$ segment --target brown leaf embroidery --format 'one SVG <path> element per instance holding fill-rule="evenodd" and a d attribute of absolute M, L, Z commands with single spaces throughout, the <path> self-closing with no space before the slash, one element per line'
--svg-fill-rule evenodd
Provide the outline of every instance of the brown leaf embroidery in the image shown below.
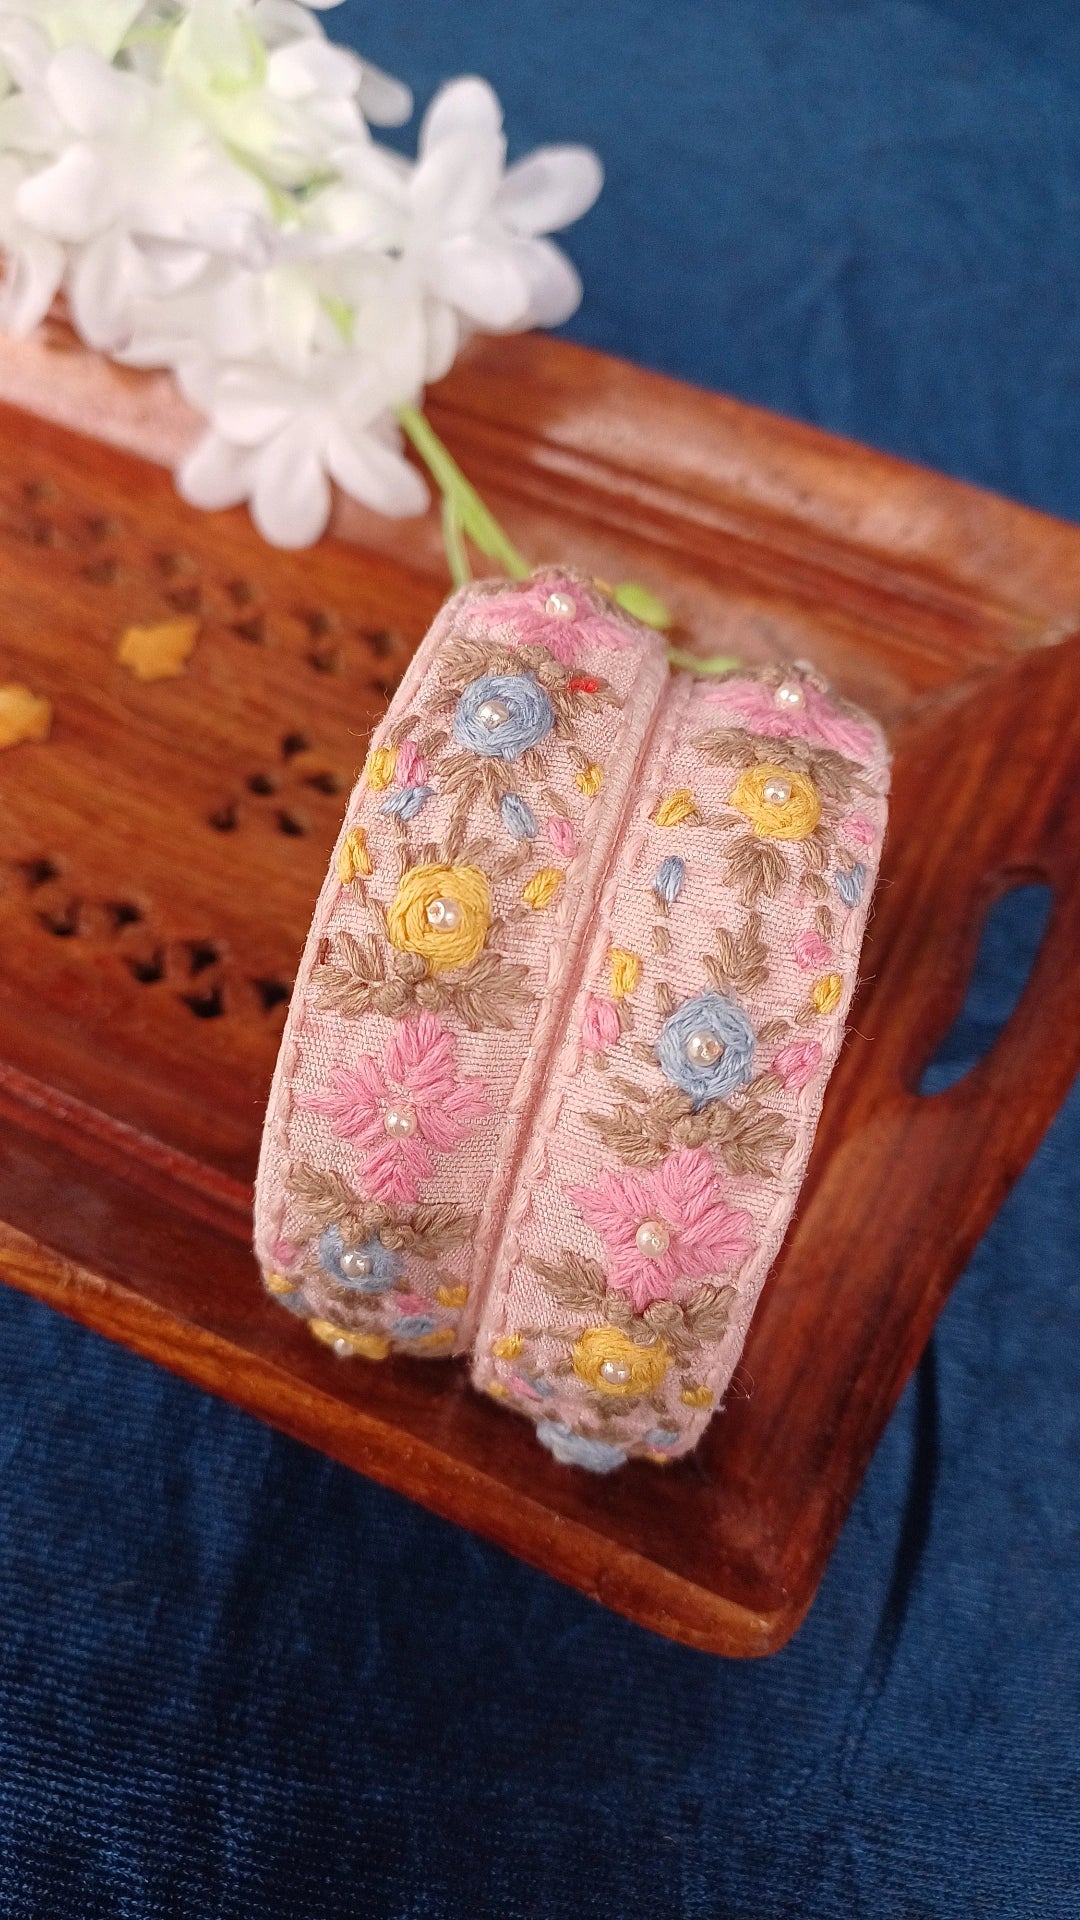
<path fill-rule="evenodd" d="M 750 907 L 761 897 L 772 899 L 779 893 L 787 877 L 787 862 L 779 847 L 770 841 L 747 835 L 739 838 L 730 848 L 726 862 L 726 880 L 737 891 L 743 905 Z"/>
<path fill-rule="evenodd" d="M 767 950 L 762 934 L 762 918 L 755 909 L 748 914 L 741 932 L 736 936 L 724 927 L 717 930 L 715 955 L 703 955 L 705 966 L 713 982 L 722 993 L 732 989 L 740 995 L 747 995 L 766 983 L 770 975 L 766 962 Z"/>
<path fill-rule="evenodd" d="M 573 1311 L 595 1312 L 603 1307 L 605 1292 L 605 1280 L 602 1267 L 597 1261 L 580 1256 L 565 1248 L 556 1263 L 536 1258 L 531 1259 L 529 1264 L 559 1304 Z"/>

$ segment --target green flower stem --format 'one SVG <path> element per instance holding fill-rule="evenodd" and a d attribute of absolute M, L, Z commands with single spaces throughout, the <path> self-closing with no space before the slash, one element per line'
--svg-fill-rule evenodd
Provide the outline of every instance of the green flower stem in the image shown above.
<path fill-rule="evenodd" d="M 403 405 L 397 412 L 398 423 L 430 473 L 442 496 L 442 529 L 449 572 L 456 588 L 468 583 L 472 577 L 466 544 L 469 540 L 487 558 L 501 565 L 512 578 L 528 579 L 533 569 L 496 521 L 420 409 Z M 672 616 L 663 602 L 650 591 L 632 582 L 625 582 L 612 590 L 615 601 L 644 623 L 662 631 L 672 626 Z M 723 655 L 706 660 L 678 648 L 669 648 L 667 658 L 672 665 L 704 676 L 725 674 L 740 663 L 733 657 Z"/>
<path fill-rule="evenodd" d="M 459 567 L 464 557 L 464 537 L 468 538 L 489 559 L 499 563 L 512 578 L 528 578 L 532 570 L 486 507 L 424 415 L 416 408 L 405 406 L 398 409 L 398 420 L 404 432 L 430 472 L 444 498 L 443 526 L 451 575 L 457 580 Z"/>
<path fill-rule="evenodd" d="M 724 675 L 739 667 L 743 663 L 735 656 L 718 655 L 703 658 L 682 648 L 669 647 L 667 657 L 670 664 L 680 670 L 687 671 L 699 677 L 716 677 Z"/>

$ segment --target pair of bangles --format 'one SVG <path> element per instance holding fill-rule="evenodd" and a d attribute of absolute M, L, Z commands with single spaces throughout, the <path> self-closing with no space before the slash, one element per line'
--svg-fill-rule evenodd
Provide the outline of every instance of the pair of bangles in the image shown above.
<path fill-rule="evenodd" d="M 757 1299 L 795 1205 L 853 989 L 886 821 L 889 758 L 881 730 L 802 663 L 733 670 L 713 680 L 670 669 L 664 642 L 594 583 L 562 570 L 463 588 L 442 608 L 378 729 L 346 814 L 300 966 L 269 1103 L 257 1186 L 256 1250 L 268 1291 L 343 1359 L 470 1357 L 475 1387 L 535 1423 L 538 1439 L 558 1461 L 606 1473 L 632 1457 L 663 1464 L 692 1449 L 729 1386 Z"/>

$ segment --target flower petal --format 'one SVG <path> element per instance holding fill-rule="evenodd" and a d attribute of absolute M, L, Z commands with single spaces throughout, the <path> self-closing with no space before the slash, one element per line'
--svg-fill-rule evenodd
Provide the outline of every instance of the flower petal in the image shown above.
<path fill-rule="evenodd" d="M 24 181 L 16 193 L 16 209 L 20 217 L 52 238 L 70 243 L 85 241 L 104 230 L 112 221 L 115 204 L 110 173 L 103 158 L 90 145 L 76 143 L 66 148 L 53 163 Z"/>
<path fill-rule="evenodd" d="M 403 454 L 371 434 L 349 434 L 336 423 L 328 431 L 325 449 L 326 463 L 335 481 L 345 492 L 365 505 L 391 517 L 408 517 L 425 512 L 428 504 L 428 489 L 420 473 L 406 461 Z"/>
<path fill-rule="evenodd" d="M 600 160 L 592 150 L 584 146 L 568 145 L 541 147 L 508 169 L 495 199 L 495 212 L 516 233 L 529 236 L 550 233 L 578 220 L 593 204 L 601 191 L 604 175 Z"/>
<path fill-rule="evenodd" d="M 486 135 L 499 135 L 502 127 L 502 110 L 497 96 L 487 82 L 477 76 L 462 76 L 446 84 L 436 93 L 421 122 L 418 146 L 421 155 L 426 154 L 433 145 L 454 134 L 464 133 L 471 139 Z"/>
<path fill-rule="evenodd" d="M 175 474 L 177 488 L 182 498 L 194 506 L 205 510 L 216 511 L 236 505 L 248 498 L 250 493 L 252 456 L 247 449 L 239 448 L 209 428 L 181 462 Z"/>
<path fill-rule="evenodd" d="M 331 511 L 331 490 L 320 455 L 312 444 L 306 422 L 300 421 L 283 430 L 255 456 L 251 512 L 257 531 L 272 544 L 285 549 L 299 549 L 313 544 L 324 531 Z"/>
<path fill-rule="evenodd" d="M 467 234 L 458 234 L 438 243 L 430 252 L 428 269 L 429 283 L 435 293 L 460 310 L 470 321 L 493 330 L 511 330 L 527 323 L 533 291 L 529 275 L 518 249 L 494 244 Z"/>

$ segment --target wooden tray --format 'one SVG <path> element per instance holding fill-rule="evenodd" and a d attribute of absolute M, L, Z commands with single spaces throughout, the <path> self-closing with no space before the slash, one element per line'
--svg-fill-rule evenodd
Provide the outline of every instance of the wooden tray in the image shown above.
<path fill-rule="evenodd" d="M 478 344 L 433 400 L 433 420 L 526 552 L 653 586 L 677 611 L 684 643 L 747 657 L 810 656 L 890 727 L 896 755 L 893 821 L 850 1039 L 834 1079 L 799 1216 L 761 1302 L 734 1394 L 695 1460 L 596 1480 L 549 1462 L 526 1427 L 473 1394 L 452 1364 L 343 1365 L 262 1296 L 248 1251 L 249 1184 L 290 978 L 365 734 L 443 595 L 444 577 L 435 520 L 401 528 L 344 510 L 337 538 L 296 557 L 268 551 L 240 512 L 208 518 L 184 509 L 161 467 L 192 431 L 168 383 L 119 375 L 78 351 L 59 328 L 0 355 L 0 408 L 0 680 L 24 680 L 56 703 L 53 739 L 0 754 L 0 1273 L 18 1286 L 670 1637 L 728 1655 L 777 1649 L 804 1616 L 865 1465 L 955 1277 L 1054 1113 L 1079 1063 L 1080 534 L 943 478 L 563 344 L 534 339 Z M 961 1000 L 987 903 L 1015 881 L 1038 876 L 1055 888 L 1053 916 L 1023 998 L 990 1056 L 948 1093 L 921 1099 L 917 1078 Z M 202 634 L 184 677 L 144 686 L 115 662 L 122 629 L 194 613 Z"/>

